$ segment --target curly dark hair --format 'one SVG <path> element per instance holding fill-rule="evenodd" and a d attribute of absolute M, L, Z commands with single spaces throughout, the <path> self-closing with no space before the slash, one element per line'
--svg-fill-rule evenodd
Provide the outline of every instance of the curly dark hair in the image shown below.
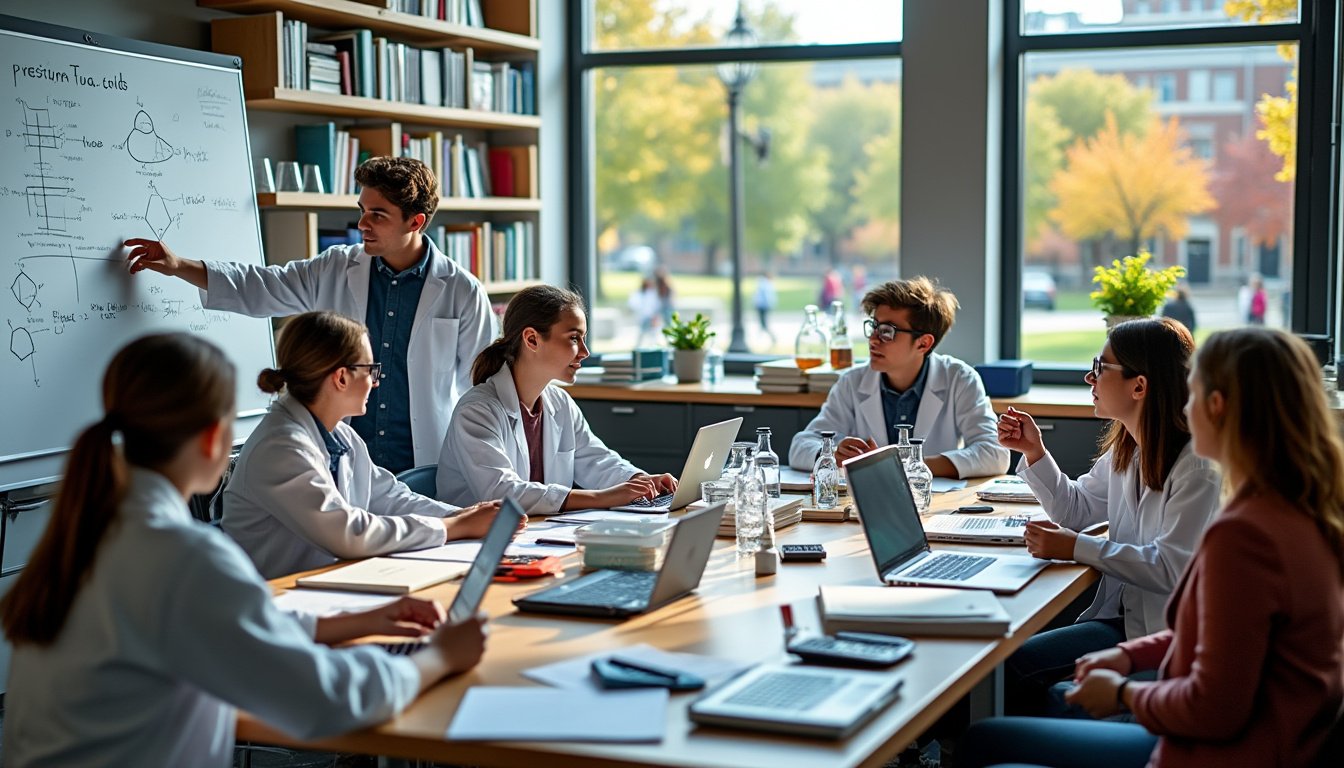
<path fill-rule="evenodd" d="M 372 157 L 359 165 L 355 172 L 355 179 L 361 186 L 375 189 L 401 210 L 404 217 L 408 219 L 419 213 L 425 213 L 426 225 L 435 212 L 439 201 L 439 182 L 433 170 L 422 162 L 411 158 Z"/>

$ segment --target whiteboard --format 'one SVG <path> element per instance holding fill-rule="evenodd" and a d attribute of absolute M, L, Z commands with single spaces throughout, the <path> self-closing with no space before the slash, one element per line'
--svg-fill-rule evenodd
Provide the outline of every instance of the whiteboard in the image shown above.
<path fill-rule="evenodd" d="M 151 332 L 190 330 L 221 346 L 238 368 L 239 432 L 246 435 L 269 400 L 254 384 L 256 373 L 274 362 L 270 321 L 202 309 L 199 292 L 184 281 L 148 272 L 128 276 L 121 242 L 129 237 L 161 238 L 183 257 L 264 264 L 243 99 L 240 63 L 231 57 L 114 38 L 0 16 L 0 257 L 0 404 L 0 491 L 46 482 L 59 475 L 66 450 L 83 427 L 101 417 L 101 376 L 113 354 L 128 341 Z"/>

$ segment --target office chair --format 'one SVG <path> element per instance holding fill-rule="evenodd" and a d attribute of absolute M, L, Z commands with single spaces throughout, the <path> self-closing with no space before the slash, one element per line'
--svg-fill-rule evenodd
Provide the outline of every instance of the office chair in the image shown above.
<path fill-rule="evenodd" d="M 405 484 L 415 493 L 437 499 L 437 487 L 436 483 L 437 465 L 432 464 L 419 466 L 404 471 L 396 475 L 397 479 Z"/>

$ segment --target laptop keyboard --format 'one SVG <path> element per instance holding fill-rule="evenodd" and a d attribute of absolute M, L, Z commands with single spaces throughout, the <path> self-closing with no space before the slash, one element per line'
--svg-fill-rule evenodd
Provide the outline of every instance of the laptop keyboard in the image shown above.
<path fill-rule="evenodd" d="M 551 603 L 590 605 L 612 605 L 628 603 L 633 600 L 647 600 L 651 595 L 657 575 L 655 572 L 618 572 L 607 578 L 594 580 L 571 590 L 557 590 L 552 594 L 545 595 L 544 599 Z"/>
<path fill-rule="evenodd" d="M 831 677 L 780 672 L 763 676 L 725 700 L 726 704 L 790 711 L 802 711 L 817 706 L 847 684 L 847 680 Z"/>
<path fill-rule="evenodd" d="M 667 492 L 650 499 L 642 497 L 623 506 L 629 507 L 668 507 L 674 496 L 674 492 Z"/>
<path fill-rule="evenodd" d="M 994 562 L 996 558 L 980 556 L 957 554 L 942 554 L 912 571 L 899 575 L 903 579 L 917 578 L 961 581 L 971 578 Z"/>

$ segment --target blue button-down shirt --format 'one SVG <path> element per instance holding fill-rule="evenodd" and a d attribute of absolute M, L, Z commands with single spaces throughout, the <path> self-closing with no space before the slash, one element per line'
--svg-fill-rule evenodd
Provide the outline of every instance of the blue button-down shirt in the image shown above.
<path fill-rule="evenodd" d="M 375 257 L 371 273 L 366 321 L 375 360 L 383 363 L 380 384 L 370 394 L 366 414 L 351 419 L 351 425 L 368 445 L 373 463 L 395 473 L 414 467 L 414 453 L 411 427 L 407 360 L 410 337 L 428 263 L 429 251 L 427 244 L 425 254 L 416 265 L 397 274 L 381 257 Z"/>
<path fill-rule="evenodd" d="M 341 458 L 349 453 L 350 447 L 336 435 L 328 430 L 316 415 L 309 411 L 314 419 L 329 455 L 329 468 L 334 480 L 339 478 L 339 466 Z"/>
<path fill-rule="evenodd" d="M 890 385 L 885 375 L 880 376 L 880 387 L 884 416 L 886 420 L 888 444 L 893 445 L 899 441 L 899 431 L 896 427 L 897 424 L 905 424 L 914 425 L 927 379 L 929 365 L 927 355 L 916 379 L 911 387 L 903 392 L 897 390 Z M 912 430 L 911 437 L 918 437 Z"/>

